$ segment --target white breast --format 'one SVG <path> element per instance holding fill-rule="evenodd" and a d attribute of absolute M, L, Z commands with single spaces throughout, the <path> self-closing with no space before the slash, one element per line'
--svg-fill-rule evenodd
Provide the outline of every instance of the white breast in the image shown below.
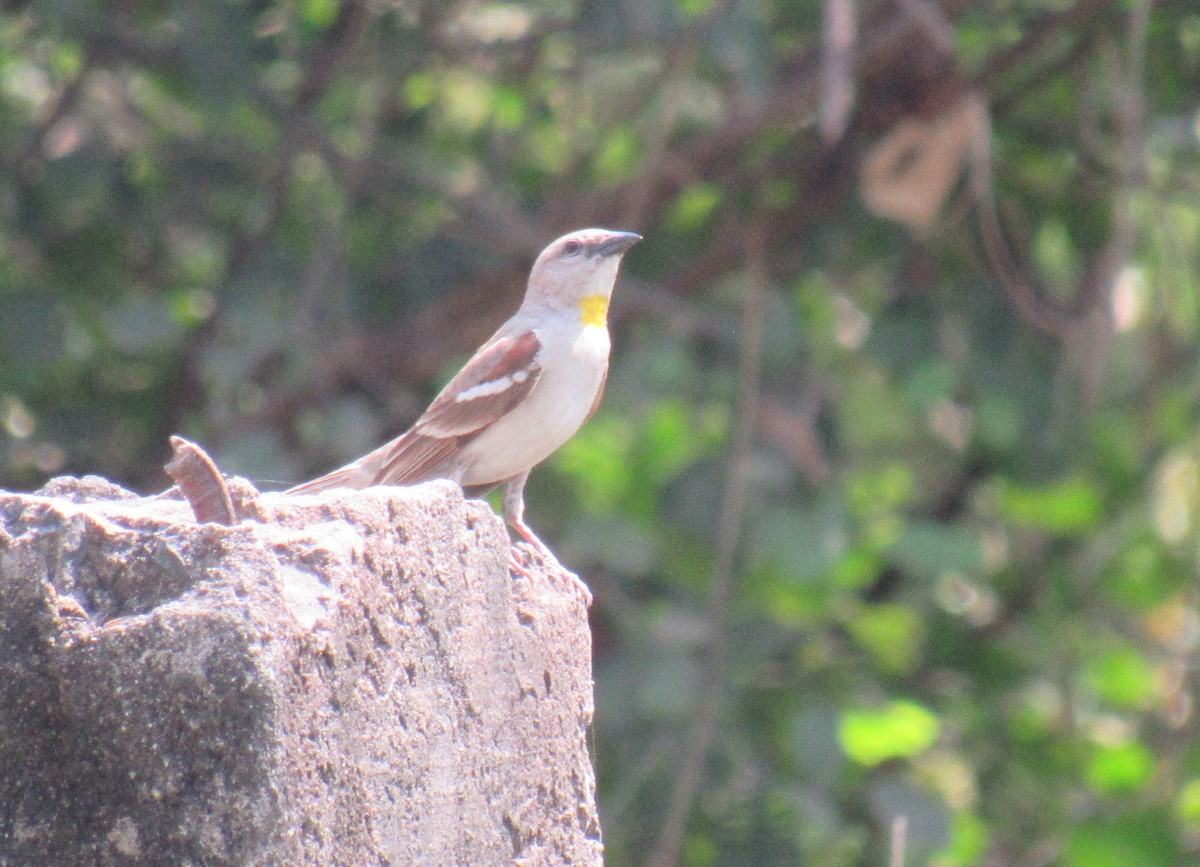
<path fill-rule="evenodd" d="M 575 434 L 586 418 L 602 384 L 609 356 L 610 343 L 607 330 L 600 327 L 561 323 L 564 327 L 537 330 L 543 346 L 539 358 L 543 370 L 537 384 L 523 403 L 473 441 L 464 451 L 465 469 L 462 479 L 464 485 L 491 484 L 518 475 L 544 460 Z"/>

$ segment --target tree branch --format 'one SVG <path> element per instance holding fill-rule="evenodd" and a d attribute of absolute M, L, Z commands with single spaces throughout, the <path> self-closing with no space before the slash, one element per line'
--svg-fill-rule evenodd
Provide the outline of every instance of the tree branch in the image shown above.
<path fill-rule="evenodd" d="M 753 226 L 743 237 L 747 276 L 743 301 L 741 350 L 738 363 L 738 396 L 731 449 L 717 530 L 715 561 L 708 603 L 708 618 L 714 630 L 704 669 L 707 675 L 697 700 L 695 721 L 687 737 L 684 756 L 668 802 L 668 808 L 650 864 L 654 867 L 671 867 L 677 863 L 691 810 L 701 783 L 723 710 L 730 645 L 730 624 L 729 609 L 735 582 L 735 567 L 746 509 L 751 454 L 758 416 L 767 278 L 766 219 Z"/>

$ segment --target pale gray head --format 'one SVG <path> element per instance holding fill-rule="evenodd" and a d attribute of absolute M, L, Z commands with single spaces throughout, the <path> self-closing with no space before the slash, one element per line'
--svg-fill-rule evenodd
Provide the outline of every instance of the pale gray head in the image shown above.
<path fill-rule="evenodd" d="M 560 309 L 578 308 L 585 324 L 604 325 L 608 299 L 612 291 L 621 257 L 631 246 L 642 239 L 637 233 L 590 228 L 568 233 L 549 244 L 538 257 L 531 271 L 525 303 L 551 306 Z"/>

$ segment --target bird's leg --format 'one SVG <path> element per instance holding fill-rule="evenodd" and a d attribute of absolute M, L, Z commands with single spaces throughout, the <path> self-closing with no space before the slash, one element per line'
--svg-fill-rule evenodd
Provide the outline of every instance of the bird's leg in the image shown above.
<path fill-rule="evenodd" d="M 553 554 L 524 521 L 524 509 L 523 492 L 530 470 L 523 473 L 504 482 L 504 491 L 502 499 L 502 509 L 504 518 L 522 538 L 526 541 L 543 557 L 556 562 Z"/>
<path fill-rule="evenodd" d="M 523 488 L 530 472 L 526 472 L 507 481 L 504 485 L 504 491 L 502 499 L 502 510 L 504 519 L 541 554 L 545 547 L 523 520 L 524 505 L 523 500 Z M 527 580 L 533 577 L 523 556 L 519 556 L 517 546 L 509 546 L 509 569 Z"/>
<path fill-rule="evenodd" d="M 561 565 L 555 556 L 524 521 L 523 489 L 529 474 L 529 470 L 504 482 L 504 491 L 502 499 L 502 509 L 504 518 L 524 540 L 528 542 L 551 569 L 551 574 L 567 584 L 568 588 L 580 595 L 586 607 L 590 607 L 592 600 L 591 590 L 580 579 Z M 517 558 L 516 549 L 510 547 L 510 567 L 518 574 L 527 579 L 533 577 L 527 566 Z"/>

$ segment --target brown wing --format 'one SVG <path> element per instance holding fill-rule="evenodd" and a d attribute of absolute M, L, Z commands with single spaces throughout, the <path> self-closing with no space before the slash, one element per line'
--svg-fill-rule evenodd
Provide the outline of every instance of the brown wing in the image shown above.
<path fill-rule="evenodd" d="M 444 476 L 451 472 L 456 454 L 487 427 L 511 411 L 533 388 L 542 372 L 537 359 L 542 343 L 532 330 L 517 335 L 495 338 L 483 347 L 447 385 L 413 427 L 392 445 L 371 484 L 410 484 Z"/>
<path fill-rule="evenodd" d="M 447 385 L 410 430 L 350 464 L 326 475 L 290 489 L 288 493 L 313 493 L 332 488 L 358 488 L 386 484 L 412 484 L 433 479 L 453 476 L 457 453 L 488 426 L 512 410 L 533 388 L 541 374 L 538 358 L 542 343 L 532 330 L 515 335 L 495 337 L 482 348 Z"/>
<path fill-rule="evenodd" d="M 494 338 L 485 345 L 443 389 L 423 415 L 413 426 L 412 431 L 421 435 L 438 438 L 460 436 L 476 433 L 510 412 L 533 388 L 542 373 L 538 358 L 542 343 L 531 329 L 517 335 Z"/>
<path fill-rule="evenodd" d="M 383 463 L 371 481 L 371 485 L 407 485 L 444 477 L 450 474 L 453 468 L 454 458 L 458 452 L 474 435 L 438 438 L 423 436 L 411 430 L 394 442 Z"/>

